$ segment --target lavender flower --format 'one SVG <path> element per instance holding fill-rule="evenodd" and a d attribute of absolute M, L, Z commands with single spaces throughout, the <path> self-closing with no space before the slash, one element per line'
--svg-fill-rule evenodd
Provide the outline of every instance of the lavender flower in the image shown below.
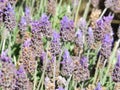
<path fill-rule="evenodd" d="M 1 76 L 0 74 L 0 87 L 4 90 L 15 90 L 16 84 L 16 69 L 14 65 L 11 60 L 12 59 L 9 59 L 8 55 L 7 57 L 7 52 L 5 51 L 3 52 L 2 52 L 0 60 L 1 65 L 0 72 Z"/>
<path fill-rule="evenodd" d="M 54 84 L 49 77 L 46 77 L 45 80 L 45 90 L 54 90 L 55 89 L 55 85 Z"/>
<path fill-rule="evenodd" d="M 110 8 L 112 11 L 116 13 L 120 13 L 120 0 L 106 0 L 105 3 L 106 8 Z"/>
<path fill-rule="evenodd" d="M 67 49 L 64 51 L 63 60 L 61 63 L 62 65 L 61 72 L 63 76 L 67 76 L 66 77 L 71 75 L 73 70 L 74 70 L 73 62 L 71 57 L 70 56 L 69 51 Z"/>
<path fill-rule="evenodd" d="M 52 28 L 51 24 L 49 20 L 49 17 L 45 14 L 43 14 L 40 19 L 39 21 L 33 21 L 32 24 L 32 31 L 34 34 L 38 34 L 39 33 L 41 37 L 41 34 L 47 37 L 48 38 L 50 38 L 52 35 Z"/>
<path fill-rule="evenodd" d="M 31 43 L 31 39 L 28 39 L 24 42 L 23 47 L 30 47 Z"/>
<path fill-rule="evenodd" d="M 85 34 L 87 29 L 86 26 L 87 28 L 87 23 L 85 19 L 84 18 L 80 18 L 79 21 L 78 26 L 80 30 L 83 30 L 81 31 Z"/>
<path fill-rule="evenodd" d="M 35 58 L 36 58 L 34 52 L 33 47 L 31 45 L 31 40 L 29 39 L 27 39 L 22 46 L 22 50 L 20 54 L 19 60 L 19 64 L 20 62 L 22 66 L 23 65 L 25 70 L 26 70 L 27 73 L 33 75 L 36 69 L 37 62 Z"/>
<path fill-rule="evenodd" d="M 83 56 L 83 58 L 82 56 L 80 60 L 78 56 L 78 58 L 75 59 L 77 60 L 74 60 L 74 65 L 73 78 L 76 82 L 84 81 L 89 79 L 90 75 L 90 73 L 88 69 L 88 62 L 87 58 Z"/>
<path fill-rule="evenodd" d="M 0 10 L 0 25 L 3 21 L 3 12 L 4 11 Z"/>
<path fill-rule="evenodd" d="M 112 78 L 114 82 L 120 82 L 120 73 L 119 75 L 120 69 L 120 50 L 118 50 L 117 57 L 117 61 L 114 69 L 112 73 Z"/>
<path fill-rule="evenodd" d="M 32 19 L 31 18 L 31 12 L 29 7 L 26 7 L 25 10 L 25 16 L 24 17 L 26 21 L 27 25 L 30 25 Z"/>
<path fill-rule="evenodd" d="M 22 35 L 24 34 L 27 29 L 27 23 L 25 17 L 21 17 L 20 23 L 19 24 L 19 28 Z"/>
<path fill-rule="evenodd" d="M 64 16 L 61 21 L 61 25 L 60 34 L 63 41 L 74 41 L 75 35 L 74 22 L 71 20 L 66 16 Z"/>
<path fill-rule="evenodd" d="M 107 16 L 102 18 L 104 19 L 99 20 L 96 22 L 96 26 L 94 30 L 94 37 L 96 41 L 102 41 L 102 39 L 103 39 L 105 34 L 110 34 L 112 37 L 113 33 L 111 25 L 111 22 L 114 16 L 110 14 Z"/>
<path fill-rule="evenodd" d="M 83 32 L 80 30 L 79 29 L 76 33 L 76 37 L 75 42 L 78 47 L 82 49 L 83 47 Z"/>
<path fill-rule="evenodd" d="M 5 13 L 4 21 L 6 28 L 10 31 L 11 31 L 16 27 L 16 23 L 15 14 L 14 10 L 10 3 L 8 3 L 5 9 L 4 15 Z"/>
<path fill-rule="evenodd" d="M 106 34 L 103 39 L 102 41 L 102 45 L 101 48 L 100 53 L 102 56 L 103 57 L 106 59 L 108 59 L 111 53 L 111 49 L 113 41 L 113 39 L 110 34 Z"/>
<path fill-rule="evenodd" d="M 92 28 L 90 27 L 88 28 L 87 41 L 88 47 L 91 48 L 95 42 L 94 38 L 94 34 Z"/>
<path fill-rule="evenodd" d="M 5 9 L 6 5 L 8 2 L 8 0 L 0 0 L 0 9 L 3 10 Z"/>
<path fill-rule="evenodd" d="M 0 56 L 0 59 L 5 62 L 10 62 L 11 58 L 9 56 L 8 58 L 7 52 L 8 54 L 8 50 L 6 50 L 2 52 Z"/>
<path fill-rule="evenodd" d="M 62 87 L 57 87 L 59 88 L 55 90 L 66 90 Z"/>
<path fill-rule="evenodd" d="M 30 88 L 29 78 L 28 80 L 27 75 L 24 69 L 24 66 L 21 65 L 17 71 L 17 77 L 16 86 L 16 90 L 32 90 L 31 86 Z"/>
<path fill-rule="evenodd" d="M 60 36 L 59 33 L 58 34 L 55 30 L 53 33 L 53 38 L 50 45 L 50 51 L 53 56 L 56 55 L 58 55 L 61 51 Z"/>
<path fill-rule="evenodd" d="M 94 89 L 97 90 L 102 90 L 100 82 L 99 82 L 96 88 Z"/>

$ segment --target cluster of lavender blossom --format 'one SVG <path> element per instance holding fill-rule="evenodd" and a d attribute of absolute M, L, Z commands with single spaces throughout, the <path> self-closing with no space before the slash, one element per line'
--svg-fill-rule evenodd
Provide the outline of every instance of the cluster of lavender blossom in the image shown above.
<path fill-rule="evenodd" d="M 99 51 L 96 56 L 98 56 L 100 60 L 100 63 L 98 59 L 96 63 L 99 62 L 99 68 L 104 67 L 108 65 L 110 56 L 113 48 L 114 46 L 113 30 L 111 24 L 112 21 L 114 17 L 114 14 L 109 14 L 106 16 L 101 17 L 103 18 L 99 18 L 100 14 L 101 14 L 99 9 L 98 8 L 99 0 L 91 0 L 91 2 L 94 8 L 91 13 L 90 18 L 90 24 L 88 25 L 87 21 L 82 16 L 79 20 L 78 24 L 75 27 L 74 22 L 74 20 L 72 20 L 67 16 L 63 16 L 61 20 L 60 21 L 60 28 L 59 33 L 56 29 L 55 31 L 52 27 L 52 24 L 49 19 L 51 18 L 46 14 L 45 13 L 41 15 L 40 19 L 36 20 L 33 20 L 31 16 L 31 11 L 29 7 L 25 8 L 24 16 L 22 16 L 18 25 L 17 26 L 14 9 L 15 3 L 16 2 L 11 2 L 11 0 L 0 0 L 0 23 L 5 25 L 6 30 L 7 30 L 11 33 L 15 28 L 16 26 L 17 28 L 18 26 L 22 41 L 20 54 L 18 59 L 15 63 L 9 54 L 8 49 L 4 51 L 4 49 L 1 53 L 0 58 L 0 88 L 2 88 L 2 90 L 32 90 L 34 85 L 34 81 L 33 79 L 36 72 L 38 69 L 38 75 L 40 74 L 40 76 L 36 76 L 37 77 L 44 75 L 44 83 L 45 90 L 66 90 L 66 88 L 69 83 L 69 79 L 73 80 L 76 84 L 76 88 L 79 90 L 79 84 L 77 83 L 83 83 L 91 79 L 92 75 L 92 70 L 91 72 L 89 66 L 90 59 L 89 61 L 90 54 L 88 57 L 86 54 L 87 51 L 90 51 L 95 52 L 99 47 Z M 112 80 L 116 83 L 120 83 L 120 51 L 118 50 L 117 58 L 117 62 L 111 74 L 111 76 Z M 110 8 L 113 12 L 118 13 L 120 12 L 120 3 L 119 0 L 106 0 L 105 3 L 106 8 Z M 85 90 L 102 90 L 101 82 L 97 81 L 96 82 L 97 86 L 91 89 L 87 87 L 84 87 Z M 75 47 L 71 49 L 67 46 L 69 43 Z M 55 15 L 55 10 L 52 10 L 52 14 L 49 10 L 50 15 Z M 54 0 L 48 0 L 50 5 L 52 6 L 50 3 L 55 3 Z M 118 36 L 119 38 L 120 29 L 119 27 L 118 32 Z M 119 6 L 117 5 L 112 5 L 118 2 Z M 35 85 L 36 89 L 39 84 L 37 83 L 38 84 Z M 50 9 L 48 10 L 53 9 L 53 8 L 48 8 Z M 35 81 L 39 83 L 39 78 L 38 81 Z M 43 41 L 44 39 L 48 41 Z M 53 7 L 55 7 L 54 4 Z"/>

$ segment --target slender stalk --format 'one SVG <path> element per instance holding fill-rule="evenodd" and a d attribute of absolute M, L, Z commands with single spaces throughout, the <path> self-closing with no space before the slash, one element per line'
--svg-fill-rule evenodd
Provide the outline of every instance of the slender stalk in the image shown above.
<path fill-rule="evenodd" d="M 66 85 L 65 90 L 69 90 L 68 87 L 72 76 L 71 74 L 67 81 Z"/>
<path fill-rule="evenodd" d="M 34 75 L 34 83 L 33 90 L 36 90 L 37 78 L 36 74 L 37 76 L 37 66 L 36 64 L 36 69 Z"/>
<path fill-rule="evenodd" d="M 75 17 L 75 26 L 76 26 L 78 15 L 81 4 L 82 0 L 80 0 L 79 3 L 79 5 L 78 5 Z"/>
<path fill-rule="evenodd" d="M 46 58 L 45 62 L 46 60 L 43 72 L 40 80 L 38 86 L 36 90 L 39 90 L 41 83 L 43 84 L 44 82 L 44 76 L 47 65 L 48 61 L 48 57 L 47 59 L 48 55 L 49 42 L 47 42 L 47 53 Z"/>
<path fill-rule="evenodd" d="M 55 86 L 55 82 L 56 72 L 56 57 L 54 61 L 54 66 L 53 77 L 53 82 Z M 55 90 L 55 87 L 54 88 Z"/>
<path fill-rule="evenodd" d="M 100 54 L 98 61 L 96 68 L 96 71 L 95 72 L 93 84 L 95 84 L 96 80 L 97 80 L 97 76 L 99 71 L 99 67 L 101 59 L 101 55 Z"/>
<path fill-rule="evenodd" d="M 108 8 L 105 8 L 99 18 L 100 19 L 101 19 L 103 15 L 104 15 Z"/>
<path fill-rule="evenodd" d="M 83 15 L 83 18 L 86 20 L 89 10 L 91 2 L 91 0 L 89 0 L 89 1 L 86 6 L 86 8 Z"/>

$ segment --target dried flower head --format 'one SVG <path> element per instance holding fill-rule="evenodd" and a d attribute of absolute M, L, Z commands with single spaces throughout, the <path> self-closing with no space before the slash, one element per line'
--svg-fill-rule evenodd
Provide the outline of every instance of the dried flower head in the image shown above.
<path fill-rule="evenodd" d="M 55 86 L 53 82 L 51 81 L 49 77 L 46 77 L 45 80 L 45 84 L 44 82 L 45 86 L 45 90 L 55 90 Z"/>
<path fill-rule="evenodd" d="M 60 34 L 63 41 L 74 41 L 75 35 L 74 22 L 71 20 L 66 16 L 64 16 L 61 21 L 61 25 Z"/>
<path fill-rule="evenodd" d="M 47 12 L 52 15 L 55 15 L 56 11 L 56 4 L 57 4 L 55 0 L 48 0 L 47 5 Z"/>
<path fill-rule="evenodd" d="M 94 8 L 98 8 L 99 6 L 99 4 L 100 0 L 91 0 L 91 4 L 92 4 Z"/>

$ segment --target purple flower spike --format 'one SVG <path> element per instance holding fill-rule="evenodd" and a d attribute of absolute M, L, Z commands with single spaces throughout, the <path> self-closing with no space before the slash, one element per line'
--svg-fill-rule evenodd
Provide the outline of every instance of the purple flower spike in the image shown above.
<path fill-rule="evenodd" d="M 76 33 L 76 37 L 75 42 L 78 47 L 83 48 L 83 32 L 80 30 L 79 29 Z"/>
<path fill-rule="evenodd" d="M 99 82 L 95 90 L 102 90 L 101 87 L 101 86 L 100 82 Z"/>
<path fill-rule="evenodd" d="M 27 39 L 24 43 L 23 46 L 25 47 L 29 47 L 31 44 L 31 39 Z"/>
<path fill-rule="evenodd" d="M 63 41 L 74 41 L 75 35 L 74 24 L 73 20 L 71 20 L 66 16 L 64 16 L 61 21 L 61 25 L 60 34 Z"/>
<path fill-rule="evenodd" d="M 11 4 L 9 3 L 8 2 L 6 9 L 6 10 L 10 12 L 15 13 L 13 8 Z"/>
<path fill-rule="evenodd" d="M 55 89 L 58 90 L 66 90 L 62 87 L 57 88 L 59 89 Z"/>
<path fill-rule="evenodd" d="M 83 56 L 82 58 L 81 56 L 80 64 L 85 67 L 88 68 L 88 61 L 87 57 Z"/>
<path fill-rule="evenodd" d="M 7 62 L 11 60 L 11 58 L 9 58 L 7 54 L 8 52 L 8 50 L 6 50 L 2 52 L 0 58 L 1 60 Z"/>
<path fill-rule="evenodd" d="M 117 60 L 116 64 L 112 73 L 112 78 L 114 82 L 120 82 L 120 49 L 118 49 L 117 54 Z"/>
<path fill-rule="evenodd" d="M 53 33 L 53 42 L 55 42 L 60 41 L 60 37 L 59 32 L 58 34 L 55 30 Z"/>
<path fill-rule="evenodd" d="M 23 65 L 21 65 L 17 71 L 17 74 L 20 75 L 20 74 L 24 74 L 25 72 Z"/>
<path fill-rule="evenodd" d="M 62 65 L 62 72 L 61 70 L 62 75 L 67 77 L 67 76 L 71 75 L 74 69 L 73 61 L 71 57 L 70 56 L 69 51 L 67 49 L 64 51 L 63 60 L 61 63 Z"/>
<path fill-rule="evenodd" d="M 113 43 L 113 39 L 110 34 L 106 34 L 103 39 L 102 42 L 102 44 L 100 52 L 103 58 L 104 58 L 108 59 L 111 53 L 112 43 Z"/>
<path fill-rule="evenodd" d="M 31 15 L 30 14 L 30 10 L 27 6 L 25 9 L 25 16 Z"/>

